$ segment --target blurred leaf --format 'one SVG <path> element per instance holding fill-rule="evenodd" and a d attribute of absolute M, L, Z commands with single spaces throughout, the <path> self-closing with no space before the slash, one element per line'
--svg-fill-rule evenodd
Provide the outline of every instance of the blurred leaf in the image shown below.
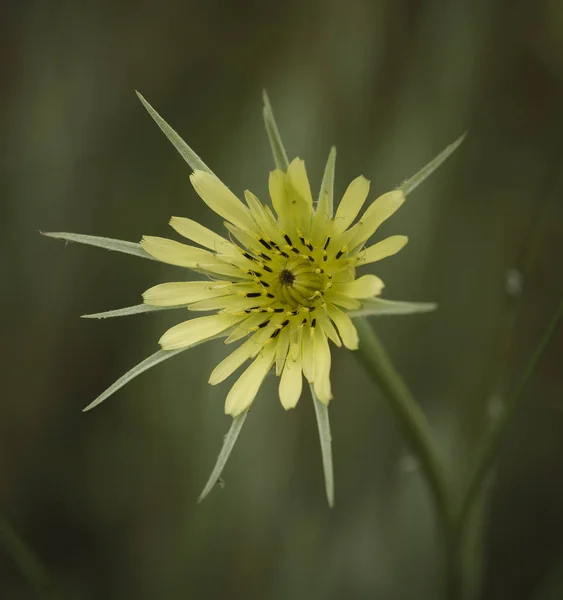
<path fill-rule="evenodd" d="M 420 303 L 401 301 L 395 301 L 376 298 L 372 299 L 366 299 L 362 300 L 362 308 L 348 312 L 350 317 L 370 316 L 423 313 L 432 311 L 437 308 L 437 303 Z"/>
<path fill-rule="evenodd" d="M 424 181 L 428 177 L 459 147 L 466 137 L 467 133 L 464 133 L 454 142 L 448 146 L 432 160 L 412 177 L 401 184 L 399 188 L 406 196 L 410 193 Z"/>
<path fill-rule="evenodd" d="M 130 316 L 130 315 L 146 313 L 163 310 L 167 310 L 185 308 L 184 306 L 153 306 L 146 304 L 140 304 L 138 305 L 117 309 L 104 312 L 81 315 L 81 318 L 94 319 L 101 319 L 125 316 Z"/>
<path fill-rule="evenodd" d="M 248 409 L 246 411 L 234 418 L 230 428 L 224 439 L 224 442 L 216 463 L 206 484 L 197 501 L 202 502 L 220 480 L 222 472 L 225 467 L 236 442 L 243 425 L 248 414 Z"/>
<path fill-rule="evenodd" d="M 75 242 L 102 248 L 112 251 L 120 252 L 152 260 L 156 260 L 151 256 L 137 243 L 109 238 L 88 235 L 59 232 L 39 232 L 45 236 L 60 239 L 70 242 Z"/>
<path fill-rule="evenodd" d="M 162 131 L 184 159 L 193 170 L 201 170 L 213 175 L 212 171 L 203 161 L 184 141 L 177 133 L 159 114 L 146 100 L 138 91 L 135 92 L 146 109 Z"/>
<path fill-rule="evenodd" d="M 313 400 L 319 432 L 326 493 L 328 503 L 331 508 L 334 506 L 334 482 L 333 467 L 331 443 L 332 442 L 330 428 L 328 409 L 326 405 L 319 401 L 314 391 L 313 387 L 310 383 L 310 388 Z"/>
<path fill-rule="evenodd" d="M 334 211 L 334 184 L 335 170 L 336 148 L 332 146 L 327 160 L 319 194 L 318 201 L 320 203 L 323 196 L 326 192 L 328 195 L 328 213 L 331 218 Z"/>
<path fill-rule="evenodd" d="M 266 130 L 268 135 L 275 164 L 277 168 L 285 172 L 288 170 L 289 164 L 288 158 L 274 117 L 272 108 L 266 91 L 264 89 L 263 94 L 263 99 L 264 105 L 263 110 L 263 114 Z"/>

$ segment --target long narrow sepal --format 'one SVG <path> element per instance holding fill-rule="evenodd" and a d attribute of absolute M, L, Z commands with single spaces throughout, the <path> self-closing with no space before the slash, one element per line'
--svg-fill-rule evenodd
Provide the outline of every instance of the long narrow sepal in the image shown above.
<path fill-rule="evenodd" d="M 318 201 L 320 203 L 325 193 L 328 194 L 328 206 L 329 216 L 332 217 L 334 210 L 334 183 L 335 171 L 336 149 L 333 145 L 330 151 L 325 168 L 320 190 Z"/>
<path fill-rule="evenodd" d="M 266 91 L 263 89 L 263 114 L 265 125 L 276 167 L 282 171 L 287 172 L 289 165 L 288 157 L 275 120 L 271 104 Z"/>
<path fill-rule="evenodd" d="M 198 503 L 202 501 L 211 491 L 219 480 L 228 460 L 236 442 L 246 418 L 248 414 L 248 409 L 236 417 L 234 417 L 230 428 L 224 439 L 224 442 L 216 463 L 206 484 L 198 499 Z"/>
<path fill-rule="evenodd" d="M 178 354 L 188 348 L 183 348 L 178 350 L 168 351 L 160 350 L 150 356 L 134 367 L 121 377 L 91 403 L 83 409 L 83 413 L 97 406 L 133 379 L 145 371 L 170 358 Z"/>
<path fill-rule="evenodd" d="M 463 133 L 456 141 L 449 145 L 439 154 L 425 166 L 421 169 L 412 177 L 407 180 L 400 185 L 399 188 L 406 196 L 410 193 L 424 181 L 428 177 L 459 147 L 466 137 L 467 133 Z"/>
<path fill-rule="evenodd" d="M 310 384 L 310 388 L 314 406 L 318 426 L 324 474 L 327 500 L 330 508 L 334 507 L 334 481 L 333 468 L 330 425 L 328 411 L 328 407 L 318 399 L 314 391 L 313 385 Z"/>
<path fill-rule="evenodd" d="M 146 304 L 140 304 L 132 306 L 98 313 L 96 313 L 81 315 L 81 318 L 92 319 L 102 319 L 126 316 L 132 315 L 172 309 L 185 308 L 185 306 L 154 306 Z"/>
<path fill-rule="evenodd" d="M 45 236 L 63 240 L 70 242 L 74 242 L 102 248 L 107 250 L 120 252 L 152 260 L 156 260 L 150 255 L 137 243 L 109 238 L 80 234 L 60 232 L 39 232 Z"/>
<path fill-rule="evenodd" d="M 393 301 L 376 298 L 362 301 L 362 307 L 356 310 L 349 311 L 348 315 L 353 318 L 358 317 L 375 316 L 422 313 L 433 311 L 438 307 L 436 303 Z"/>
<path fill-rule="evenodd" d="M 204 162 L 186 143 L 178 134 L 159 114 L 137 90 L 136 92 L 137 96 L 150 115 L 159 127 L 183 158 L 194 171 L 198 170 L 213 174 L 211 170 Z"/>

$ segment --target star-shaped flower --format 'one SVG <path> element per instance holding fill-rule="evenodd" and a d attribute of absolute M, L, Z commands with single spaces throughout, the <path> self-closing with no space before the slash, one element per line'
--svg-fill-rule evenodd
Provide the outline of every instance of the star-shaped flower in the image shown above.
<path fill-rule="evenodd" d="M 365 207 L 371 183 L 361 175 L 351 182 L 334 212 L 333 201 L 335 149 L 330 152 L 318 199 L 314 201 L 304 162 L 297 157 L 289 164 L 266 95 L 264 108 L 266 125 L 278 167 L 269 174 L 270 206 L 247 190 L 242 202 L 207 166 L 139 94 L 146 109 L 193 169 L 190 179 L 194 189 L 207 206 L 224 219 L 225 230 L 221 235 L 186 217 L 171 217 L 170 226 L 191 244 L 145 235 L 139 244 L 69 233 L 51 233 L 47 235 L 154 259 L 205 275 L 204 279 L 166 283 L 152 287 L 143 294 L 143 305 L 85 316 L 102 318 L 170 308 L 209 313 L 186 320 L 167 330 L 158 342 L 162 349 L 129 371 L 84 410 L 96 406 L 134 377 L 163 360 L 203 342 L 220 337 L 228 344 L 240 344 L 210 373 L 209 384 L 219 384 L 248 363 L 226 396 L 225 412 L 235 418 L 216 467 L 202 495 L 206 495 L 218 479 L 248 411 L 269 371 L 274 370 L 279 379 L 279 398 L 284 409 L 294 408 L 302 394 L 303 377 L 309 382 L 317 411 L 327 477 L 332 481 L 332 466 L 328 475 L 326 460 L 330 460 L 330 435 L 326 407 L 332 398 L 330 343 L 353 350 L 358 349 L 358 334 L 351 318 L 358 315 L 403 314 L 433 310 L 433 303 L 396 302 L 380 298 L 384 285 L 379 276 L 358 272 L 361 268 L 397 253 L 408 241 L 406 236 L 395 235 L 374 243 L 369 242 L 381 224 L 399 209 L 408 193 L 426 177 L 461 143 L 459 139 L 403 186 L 379 196 Z M 327 493 L 332 503 L 332 483 L 327 481 Z"/>

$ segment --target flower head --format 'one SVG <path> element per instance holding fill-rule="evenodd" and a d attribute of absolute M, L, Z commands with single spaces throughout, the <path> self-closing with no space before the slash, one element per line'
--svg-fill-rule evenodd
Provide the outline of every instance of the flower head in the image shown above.
<path fill-rule="evenodd" d="M 349 185 L 334 216 L 329 203 L 329 194 L 325 190 L 315 207 L 303 160 L 295 158 L 286 172 L 276 169 L 269 175 L 269 189 L 273 210 L 247 190 L 244 204 L 213 174 L 195 169 L 190 179 L 196 191 L 206 204 L 223 218 L 228 239 L 187 218 L 173 217 L 169 223 L 178 233 L 199 246 L 186 245 L 167 239 L 145 236 L 140 243 L 143 249 L 157 260 L 195 270 L 210 276 L 207 281 L 165 283 L 144 292 L 144 302 L 153 306 L 186 306 L 191 311 L 206 311 L 214 314 L 188 320 L 168 330 L 159 341 L 164 350 L 178 350 L 223 333 L 226 344 L 246 340 L 213 370 L 209 382 L 217 385 L 248 361 L 252 361 L 227 394 L 225 411 L 235 417 L 250 407 L 263 380 L 273 366 L 280 379 L 279 396 L 284 409 L 293 408 L 301 396 L 303 374 L 312 385 L 319 400 L 326 404 L 331 400 L 330 370 L 331 358 L 329 342 L 355 350 L 358 345 L 358 337 L 348 311 L 360 309 L 365 302 L 376 299 L 383 288 L 382 280 L 373 274 L 357 275 L 356 268 L 398 252 L 407 242 L 406 236 L 393 236 L 366 248 L 366 243 L 383 221 L 394 213 L 404 201 L 404 194 L 398 189 L 379 197 L 357 218 L 368 196 L 370 184 L 360 176 Z"/>
<path fill-rule="evenodd" d="M 358 348 L 358 334 L 351 318 L 359 316 L 424 312 L 434 309 L 435 304 L 388 301 L 380 298 L 384 284 L 375 274 L 358 274 L 357 269 L 397 253 L 407 242 L 406 236 L 395 235 L 370 245 L 370 240 L 380 225 L 402 205 L 406 196 L 428 176 L 460 145 L 464 135 L 397 189 L 381 195 L 363 209 L 369 194 L 370 182 L 361 176 L 350 183 L 334 213 L 333 192 L 335 149 L 330 152 L 318 199 L 314 202 L 304 162 L 297 157 L 289 164 L 268 99 L 264 96 L 265 123 L 277 168 L 268 175 L 271 207 L 246 190 L 243 203 L 139 94 L 140 101 L 192 169 L 191 183 L 202 200 L 224 220 L 224 234 L 217 233 L 186 217 L 172 217 L 170 225 L 193 245 L 158 237 L 144 236 L 140 244 L 94 236 L 69 233 L 45 233 L 52 237 L 83 243 L 183 267 L 206 276 L 204 280 L 171 282 L 154 286 L 143 294 L 144 304 L 85 316 L 91 318 L 115 317 L 172 308 L 211 313 L 186 320 L 166 331 L 159 341 L 161 349 L 131 369 L 84 409 L 92 409 L 142 372 L 167 359 L 202 342 L 221 337 L 227 344 L 240 343 L 212 372 L 208 382 L 215 386 L 249 362 L 226 396 L 225 412 L 235 417 L 215 467 L 200 498 L 205 497 L 218 480 L 264 378 L 274 368 L 279 378 L 279 396 L 284 409 L 294 408 L 302 393 L 303 377 L 310 383 L 319 429 L 327 495 L 330 506 L 334 500 L 329 420 L 326 407 L 332 397 L 330 377 L 331 359 L 330 343 L 353 350 Z"/>

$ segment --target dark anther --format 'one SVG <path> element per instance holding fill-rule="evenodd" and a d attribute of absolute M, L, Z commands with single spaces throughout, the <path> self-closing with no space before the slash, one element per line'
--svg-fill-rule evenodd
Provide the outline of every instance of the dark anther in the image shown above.
<path fill-rule="evenodd" d="M 243 256 L 246 258 L 250 260 L 255 261 L 256 259 L 248 253 L 244 251 Z"/>
<path fill-rule="evenodd" d="M 266 297 L 272 299 L 276 298 L 275 297 L 275 295 L 270 293 L 266 293 Z"/>
<path fill-rule="evenodd" d="M 288 258 L 289 258 L 289 255 L 283 251 L 280 251 L 280 253 L 283 257 Z"/>
<path fill-rule="evenodd" d="M 247 298 L 251 298 L 260 297 L 261 295 L 261 293 L 259 292 L 251 292 L 253 293 L 248 293 L 244 296 Z"/>
<path fill-rule="evenodd" d="M 265 248 L 270 249 L 272 248 L 270 244 L 267 243 L 264 239 L 260 238 L 259 241 Z"/>
<path fill-rule="evenodd" d="M 261 277 L 261 273 L 256 271 L 250 270 L 246 272 L 250 275 L 255 275 L 257 277 Z"/>
<path fill-rule="evenodd" d="M 314 328 L 316 325 L 316 318 L 313 318 L 311 323 L 311 327 Z"/>
<path fill-rule="evenodd" d="M 306 245 L 309 250 L 312 251 L 313 251 L 313 248 L 312 243 L 311 245 L 310 243 Z"/>
<path fill-rule="evenodd" d="M 315 261 L 314 257 L 313 257 L 309 255 L 308 258 L 309 261 L 311 262 L 315 262 Z"/>
<path fill-rule="evenodd" d="M 330 242 L 331 238 L 329 237 L 328 237 L 324 245 L 323 249 L 326 250 Z"/>
<path fill-rule="evenodd" d="M 287 234 L 283 234 L 285 235 L 283 236 L 288 245 L 292 246 L 293 245 L 291 240 L 289 236 Z"/>
<path fill-rule="evenodd" d="M 289 324 L 289 319 L 286 319 L 285 321 L 281 323 L 281 326 L 282 328 Z"/>
<path fill-rule="evenodd" d="M 275 308 L 272 310 L 276 313 L 282 313 L 286 310 L 283 308 Z"/>
<path fill-rule="evenodd" d="M 275 329 L 273 333 L 272 333 L 270 337 L 273 339 L 277 337 L 279 334 L 281 330 L 279 329 Z"/>
<path fill-rule="evenodd" d="M 264 270 L 270 273 L 272 273 L 273 272 L 271 268 L 266 265 L 263 265 Z"/>
<path fill-rule="evenodd" d="M 300 252 L 297 248 L 293 247 L 291 248 L 292 252 L 293 252 L 297 254 L 301 253 Z"/>
<path fill-rule="evenodd" d="M 335 258 L 338 259 L 344 254 L 344 251 L 343 250 L 339 250 L 338 253 L 337 253 Z"/>
<path fill-rule="evenodd" d="M 270 261 L 272 259 L 269 256 L 263 253 L 261 253 L 260 256 L 266 260 Z"/>
<path fill-rule="evenodd" d="M 269 320 L 267 320 L 262 323 L 258 325 L 258 328 L 262 328 L 266 327 L 269 323 Z"/>
<path fill-rule="evenodd" d="M 270 287 L 268 283 L 264 281 L 260 281 L 259 283 L 264 287 Z"/>

